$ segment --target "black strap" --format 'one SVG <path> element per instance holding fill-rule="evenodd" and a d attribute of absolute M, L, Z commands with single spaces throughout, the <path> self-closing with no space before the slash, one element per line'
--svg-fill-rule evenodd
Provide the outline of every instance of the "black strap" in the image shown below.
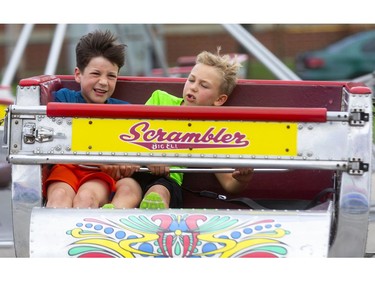
<path fill-rule="evenodd" d="M 252 209 L 268 209 L 268 208 L 264 206 L 259 204 L 253 200 L 249 198 L 245 197 L 238 197 L 240 198 L 228 199 L 224 201 L 238 203 L 243 204 L 247 206 Z"/>
<path fill-rule="evenodd" d="M 206 190 L 200 191 L 195 191 L 188 188 L 182 187 L 185 190 L 200 196 L 209 198 L 216 199 L 223 201 L 236 203 L 240 203 L 245 205 L 251 209 L 267 209 L 267 208 L 259 204 L 250 198 L 242 197 L 232 199 L 228 199 L 227 196 L 223 195 L 210 191 Z"/>
<path fill-rule="evenodd" d="M 210 191 L 206 190 L 200 191 L 195 191 L 188 188 L 182 187 L 183 189 L 192 193 L 200 196 L 209 198 L 216 199 L 223 201 L 242 204 L 250 208 L 251 209 L 270 209 L 266 207 L 249 198 L 245 197 L 241 197 L 230 199 L 227 198 L 227 196 L 223 195 Z M 307 210 L 315 206 L 320 203 L 321 199 L 326 195 L 330 193 L 334 193 L 336 189 L 332 188 L 326 188 L 318 193 L 314 198 L 315 199 L 311 200 L 304 208 L 301 209 Z"/>
<path fill-rule="evenodd" d="M 321 199 L 326 195 L 331 193 L 332 194 L 336 193 L 334 188 L 326 188 L 318 193 L 315 197 L 305 208 L 305 210 L 311 209 L 313 207 L 321 203 Z"/>

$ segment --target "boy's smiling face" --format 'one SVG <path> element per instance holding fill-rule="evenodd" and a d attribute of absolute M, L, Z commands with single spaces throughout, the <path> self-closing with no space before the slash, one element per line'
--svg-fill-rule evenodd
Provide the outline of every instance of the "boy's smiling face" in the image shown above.
<path fill-rule="evenodd" d="M 80 83 L 82 95 L 87 103 L 105 103 L 106 100 L 111 97 L 115 89 L 119 69 L 117 65 L 112 63 L 108 60 L 103 57 L 93 57 L 82 73 L 76 66 L 75 71 L 75 78 L 76 82 Z"/>
<path fill-rule="evenodd" d="M 203 64 L 196 64 L 193 68 L 184 86 L 183 93 L 184 103 L 181 105 L 188 106 L 219 106 L 225 103 L 227 99 L 227 95 L 220 93 L 220 88 L 222 80 L 223 79 L 221 75 L 218 70 L 214 67 Z"/>

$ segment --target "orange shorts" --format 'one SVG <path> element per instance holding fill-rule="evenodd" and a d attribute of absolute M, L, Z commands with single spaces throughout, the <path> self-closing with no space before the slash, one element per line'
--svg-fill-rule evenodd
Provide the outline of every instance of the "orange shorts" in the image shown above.
<path fill-rule="evenodd" d="M 45 188 L 42 189 L 45 196 L 46 194 L 46 188 L 48 188 L 48 185 L 56 181 L 60 181 L 64 182 L 68 184 L 73 188 L 76 193 L 80 186 L 89 180 L 98 179 L 105 181 L 108 185 L 111 192 L 115 192 L 115 181 L 112 177 L 105 173 L 100 171 L 82 167 L 82 166 L 70 164 L 57 164 L 52 167 L 49 175 L 44 184 Z"/>

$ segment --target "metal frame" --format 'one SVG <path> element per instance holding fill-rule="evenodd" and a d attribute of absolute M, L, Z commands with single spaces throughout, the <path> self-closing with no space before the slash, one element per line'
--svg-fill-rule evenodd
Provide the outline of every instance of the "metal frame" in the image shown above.
<path fill-rule="evenodd" d="M 371 156 L 372 138 L 372 121 L 371 106 L 372 98 L 370 92 L 351 93 L 343 88 L 344 101 L 342 115 L 344 119 L 338 118 L 338 112 L 326 113 L 327 122 L 299 122 L 299 156 L 291 158 L 283 156 L 279 157 L 271 157 L 267 155 L 242 155 L 233 157 L 229 155 L 180 155 L 176 157 L 172 155 L 142 155 L 130 152 L 122 153 L 114 153 L 110 151 L 97 153 L 88 153 L 84 151 L 77 153 L 67 151 L 62 155 L 60 151 L 55 149 L 57 144 L 62 147 L 70 145 L 70 116 L 62 116 L 60 122 L 55 116 L 48 116 L 48 107 L 39 106 L 39 87 L 18 87 L 19 105 L 11 105 L 8 117 L 8 138 L 9 160 L 13 165 L 13 178 L 12 191 L 15 244 L 17 256 L 29 256 L 29 250 L 28 246 L 29 236 L 28 228 L 33 208 L 42 206 L 41 188 L 43 176 L 42 163 L 46 164 L 63 162 L 70 163 L 112 163 L 131 162 L 143 164 L 158 163 L 194 166 L 227 167 L 236 167 L 252 165 L 256 168 L 317 169 L 332 169 L 338 172 L 339 192 L 337 206 L 331 210 L 332 228 L 332 235 L 327 256 L 333 257 L 362 256 L 366 254 L 366 245 L 369 222 L 371 179 L 369 172 L 372 168 Z M 54 127 L 55 137 L 65 133 L 65 138 L 53 138 L 45 142 L 24 143 L 24 136 L 27 131 L 24 125 L 31 122 L 37 127 Z M 366 118 L 353 123 L 353 119 L 357 118 L 358 112 L 364 112 Z M 300 220 L 298 213 L 292 213 L 296 220 Z M 31 173 L 35 180 L 28 179 Z M 30 111 L 26 111 L 29 105 Z"/>

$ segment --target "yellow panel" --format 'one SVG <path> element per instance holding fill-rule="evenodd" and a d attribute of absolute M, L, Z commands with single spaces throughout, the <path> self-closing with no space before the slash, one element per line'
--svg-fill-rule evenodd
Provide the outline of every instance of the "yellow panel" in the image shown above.
<path fill-rule="evenodd" d="M 0 119 L 6 118 L 5 117 L 5 115 L 7 106 L 2 104 L 0 104 Z M 2 124 L 2 122 L 0 122 L 1 126 Z"/>
<path fill-rule="evenodd" d="M 72 151 L 147 153 L 179 153 L 202 154 L 237 154 L 295 156 L 297 149 L 297 123 L 259 122 L 224 121 L 155 120 L 94 119 L 86 118 L 74 118 L 73 122 L 72 135 Z"/>

